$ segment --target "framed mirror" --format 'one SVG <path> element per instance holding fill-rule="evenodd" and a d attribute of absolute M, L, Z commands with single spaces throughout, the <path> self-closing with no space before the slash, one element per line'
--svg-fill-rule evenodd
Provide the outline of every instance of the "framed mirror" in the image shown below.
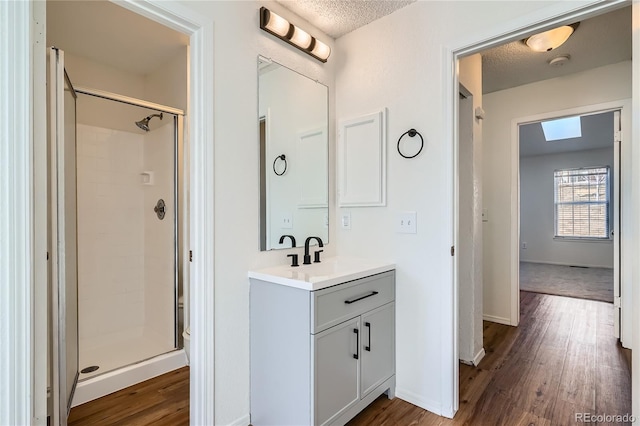
<path fill-rule="evenodd" d="M 328 89 L 325 85 L 270 60 L 258 57 L 259 90 L 258 105 L 259 109 L 260 183 L 260 247 L 262 251 L 292 247 L 292 238 L 286 237 L 280 242 L 283 236 L 292 236 L 300 247 L 308 236 L 319 236 L 324 243 L 328 243 Z"/>

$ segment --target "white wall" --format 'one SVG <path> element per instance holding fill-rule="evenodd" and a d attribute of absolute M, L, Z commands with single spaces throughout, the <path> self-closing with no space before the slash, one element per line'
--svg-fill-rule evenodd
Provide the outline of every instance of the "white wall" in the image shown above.
<path fill-rule="evenodd" d="M 631 98 L 631 62 L 627 61 L 587 71 L 484 95 L 484 108 L 486 112 L 483 140 L 484 177 L 483 182 L 484 208 L 488 209 L 489 221 L 484 223 L 484 315 L 515 325 L 519 319 L 512 317 L 510 302 L 512 297 L 510 267 L 513 256 L 519 254 L 511 252 L 510 230 L 512 222 L 511 209 L 512 186 L 518 183 L 511 180 L 513 151 L 512 128 L 516 119 L 567 109 Z M 631 143 L 622 148 L 623 167 L 630 173 L 630 150 Z M 625 175 L 621 178 L 624 186 Z M 630 114 L 625 121 L 630 122 Z"/>
<path fill-rule="evenodd" d="M 187 112 L 188 102 L 188 47 L 184 46 L 175 56 L 152 72 L 144 76 L 144 100 L 180 109 Z"/>
<path fill-rule="evenodd" d="M 571 2 L 416 2 L 338 39 L 339 56 L 336 80 L 336 114 L 339 119 L 355 117 L 383 107 L 388 107 L 387 207 L 351 209 L 352 230 L 337 229 L 339 254 L 389 258 L 397 263 L 396 315 L 397 333 L 397 396 L 435 412 L 450 415 L 454 412 L 453 396 L 457 388 L 451 374 L 457 366 L 453 349 L 452 270 L 450 247 L 453 243 L 452 228 L 453 212 L 451 203 L 452 178 L 447 119 L 449 112 L 442 108 L 451 95 L 446 89 L 444 47 L 463 46 L 466 39 L 476 42 L 480 34 L 489 34 L 506 21 L 514 30 L 522 24 L 522 16 L 546 7 L 553 7 L 537 15 L 536 22 L 543 21 L 546 14 L 566 12 L 585 3 Z M 425 137 L 425 150 L 412 161 L 397 156 L 395 144 L 399 136 L 410 128 L 416 128 Z M 418 234 L 396 234 L 394 230 L 398 211 L 417 211 Z"/>
<path fill-rule="evenodd" d="M 459 223 L 457 247 L 459 302 L 458 310 L 459 324 L 459 357 L 463 362 L 478 364 L 484 355 L 483 341 L 482 262 L 482 120 L 475 117 L 475 109 L 482 106 L 482 59 L 480 53 L 459 60 L 459 81 L 471 94 L 471 98 L 465 101 L 460 100 L 460 124 L 467 122 L 471 125 L 471 138 L 463 137 L 462 132 L 459 136 L 458 161 Z"/>
<path fill-rule="evenodd" d="M 330 105 L 334 98 L 335 45 L 331 39 L 275 2 L 185 2 L 184 5 L 209 18 L 214 22 L 214 85 L 215 107 L 214 115 L 215 171 L 215 260 L 215 350 L 215 407 L 216 425 L 249 424 L 249 285 L 247 273 L 250 269 L 288 263 L 287 253 L 303 253 L 303 248 L 259 252 L 259 188 L 258 81 L 257 58 L 260 54 L 323 83 L 329 87 Z M 325 65 L 259 29 L 259 8 L 264 5 L 333 47 L 333 54 Z M 330 171 L 330 209 L 334 208 L 334 176 L 335 139 L 334 108 L 330 106 L 329 121 Z M 335 225 L 330 223 L 329 245 L 325 246 L 323 256 L 335 255 Z"/>
<path fill-rule="evenodd" d="M 520 160 L 520 261 L 568 265 L 613 268 L 613 240 L 583 242 L 574 240 L 554 239 L 554 179 L 553 175 L 555 170 L 595 166 L 609 166 L 611 171 L 611 185 L 613 185 L 614 170 L 613 165 L 613 141 L 610 148 L 590 150 L 540 156 L 524 157 Z M 612 212 L 615 199 L 611 198 L 610 220 L 613 225 Z M 525 241 L 527 248 L 523 248 Z"/>

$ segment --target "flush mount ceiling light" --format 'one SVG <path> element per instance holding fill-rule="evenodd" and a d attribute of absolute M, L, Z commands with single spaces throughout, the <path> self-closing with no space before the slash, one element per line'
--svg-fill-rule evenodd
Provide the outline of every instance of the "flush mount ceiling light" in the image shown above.
<path fill-rule="evenodd" d="M 555 49 L 567 41 L 567 40 L 573 33 L 580 23 L 575 23 L 575 24 L 563 26 L 537 34 L 531 36 L 523 41 L 524 43 L 536 52 L 546 52 Z"/>
<path fill-rule="evenodd" d="M 330 47 L 298 27 L 290 23 L 285 19 L 262 6 L 260 12 L 260 28 L 265 31 L 296 47 L 324 63 L 330 55 L 331 51 Z"/>

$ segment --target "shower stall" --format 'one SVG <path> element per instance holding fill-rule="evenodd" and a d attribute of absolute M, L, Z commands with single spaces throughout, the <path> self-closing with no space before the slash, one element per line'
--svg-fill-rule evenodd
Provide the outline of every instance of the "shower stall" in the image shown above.
<path fill-rule="evenodd" d="M 110 93 L 77 87 L 77 147 L 76 152 L 77 188 L 77 203 L 79 379 L 73 402 L 74 406 L 187 364 L 182 347 L 178 301 L 182 293 L 180 258 L 181 224 L 178 162 L 181 158 L 183 114 L 181 110 Z"/>

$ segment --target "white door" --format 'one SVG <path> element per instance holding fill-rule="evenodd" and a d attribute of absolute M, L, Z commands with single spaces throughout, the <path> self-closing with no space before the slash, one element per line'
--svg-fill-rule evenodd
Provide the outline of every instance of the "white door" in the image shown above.
<path fill-rule="evenodd" d="M 66 425 L 69 412 L 78 377 L 78 311 L 76 185 L 76 95 L 64 69 L 64 52 L 55 48 L 50 48 L 48 54 L 48 83 L 49 109 L 48 113 L 50 182 L 49 193 L 50 206 L 49 210 L 51 266 L 51 287 L 52 373 L 53 425 Z"/>
<path fill-rule="evenodd" d="M 614 328 L 616 337 L 620 339 L 621 333 L 621 288 L 620 275 L 621 271 L 620 252 L 620 190 L 621 168 L 620 159 L 621 129 L 620 110 L 614 112 L 614 151 L 613 184 L 613 221 L 611 233 L 613 234 L 613 245 L 614 301 Z"/>

